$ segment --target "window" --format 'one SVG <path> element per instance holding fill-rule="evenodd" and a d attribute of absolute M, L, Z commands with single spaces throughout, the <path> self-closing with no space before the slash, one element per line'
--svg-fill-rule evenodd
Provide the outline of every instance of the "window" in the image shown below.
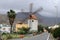
<path fill-rule="evenodd" d="M 31 21 L 34 22 L 34 20 Z"/>

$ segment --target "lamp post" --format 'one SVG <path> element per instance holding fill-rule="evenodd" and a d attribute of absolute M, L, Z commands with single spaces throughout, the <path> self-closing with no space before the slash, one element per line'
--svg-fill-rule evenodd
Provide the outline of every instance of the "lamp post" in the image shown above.
<path fill-rule="evenodd" d="M 58 19 L 57 21 L 58 15 L 58 8 L 59 7 L 55 6 L 56 10 L 56 25 L 57 23 Z"/>

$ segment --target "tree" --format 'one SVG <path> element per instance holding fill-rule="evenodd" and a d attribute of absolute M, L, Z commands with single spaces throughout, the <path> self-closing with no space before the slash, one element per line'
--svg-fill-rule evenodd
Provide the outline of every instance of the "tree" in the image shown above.
<path fill-rule="evenodd" d="M 52 32 L 52 29 L 49 29 L 48 26 L 44 28 L 50 33 Z"/>
<path fill-rule="evenodd" d="M 52 33 L 54 38 L 60 38 L 60 27 L 58 28 L 56 28 L 53 33 Z"/>
<path fill-rule="evenodd" d="M 14 22 L 14 20 L 16 16 L 16 15 L 15 11 L 11 10 L 7 12 L 7 17 L 8 15 L 9 22 L 11 26 L 10 32 L 12 33 L 12 26 Z"/>
<path fill-rule="evenodd" d="M 43 27 L 42 25 L 38 25 L 38 32 L 44 32 Z"/>

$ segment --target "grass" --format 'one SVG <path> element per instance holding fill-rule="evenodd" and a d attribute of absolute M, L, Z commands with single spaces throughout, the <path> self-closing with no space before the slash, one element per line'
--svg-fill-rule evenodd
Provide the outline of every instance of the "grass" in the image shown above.
<path fill-rule="evenodd" d="M 2 39 L 4 40 L 7 40 L 7 35 L 2 35 Z"/>
<path fill-rule="evenodd" d="M 20 36 L 21 35 L 15 34 L 11 34 L 12 38 L 19 38 Z"/>
<path fill-rule="evenodd" d="M 21 37 L 17 34 L 4 34 L 6 35 L 2 35 L 2 39 L 5 40 L 9 39 L 12 38 L 10 39 L 14 38 L 18 38 Z"/>
<path fill-rule="evenodd" d="M 14 34 L 3 34 L 2 37 L 3 40 L 11 39 L 15 39 L 20 38 L 20 35 L 18 34 L 12 33 Z M 30 38 L 32 36 L 28 36 L 26 34 L 24 38 Z"/>
<path fill-rule="evenodd" d="M 2 39 L 4 40 L 11 39 L 20 38 L 20 35 L 18 34 L 4 34 L 6 35 L 2 35 Z M 25 38 L 29 38 L 31 36 L 26 36 L 25 34 Z M 10 36 L 9 37 L 9 35 L 10 35 Z"/>

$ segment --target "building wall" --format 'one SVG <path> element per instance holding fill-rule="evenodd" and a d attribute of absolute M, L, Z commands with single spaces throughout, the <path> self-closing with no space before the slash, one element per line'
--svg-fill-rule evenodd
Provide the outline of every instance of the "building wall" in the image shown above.
<path fill-rule="evenodd" d="M 54 29 L 59 27 L 59 25 L 55 25 L 53 26 L 49 26 L 49 29 L 52 29 L 50 28 Z"/>
<path fill-rule="evenodd" d="M 10 33 L 10 29 L 11 27 L 5 24 L 0 24 L 0 30 L 3 34 L 3 32 L 8 33 Z"/>
<path fill-rule="evenodd" d="M 2 26 L 1 31 L 6 33 L 10 33 L 10 27 L 3 27 Z"/>
<path fill-rule="evenodd" d="M 30 31 L 33 31 L 31 30 L 36 31 L 38 30 L 38 20 L 30 19 L 28 21 L 28 26 L 31 27 Z"/>
<path fill-rule="evenodd" d="M 15 28 L 16 32 L 17 32 L 19 28 L 25 27 L 26 29 L 28 26 L 28 24 L 16 24 L 16 30 Z"/>

